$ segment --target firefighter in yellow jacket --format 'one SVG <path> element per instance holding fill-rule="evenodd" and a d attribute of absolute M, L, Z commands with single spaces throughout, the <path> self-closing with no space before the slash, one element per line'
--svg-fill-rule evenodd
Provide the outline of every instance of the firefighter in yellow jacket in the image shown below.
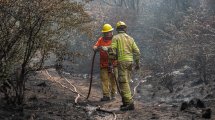
<path fill-rule="evenodd" d="M 123 111 L 129 110 L 133 110 L 135 109 L 134 104 L 134 102 L 131 94 L 130 85 L 131 74 L 133 62 L 137 63 L 135 69 L 139 69 L 139 65 L 140 53 L 139 49 L 135 42 L 133 38 L 127 34 L 126 35 L 126 30 L 127 26 L 124 22 L 120 21 L 118 21 L 116 27 L 116 31 L 119 33 L 113 37 L 111 45 L 111 50 L 112 48 L 113 53 L 116 53 L 118 65 L 118 79 L 120 91 L 121 91 L 122 101 L 123 104 L 119 108 Z"/>

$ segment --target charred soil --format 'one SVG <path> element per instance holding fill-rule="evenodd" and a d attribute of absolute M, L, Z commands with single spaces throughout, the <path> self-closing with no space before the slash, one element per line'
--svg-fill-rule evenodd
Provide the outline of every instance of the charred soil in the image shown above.
<path fill-rule="evenodd" d="M 116 119 L 123 120 L 148 120 L 152 119 L 161 120 L 200 120 L 209 119 L 213 120 L 215 119 L 213 111 L 214 111 L 215 107 L 213 98 L 214 88 L 210 87 L 210 94 L 205 91 L 204 97 L 194 95 L 193 91 L 197 91 L 201 89 L 206 89 L 208 86 L 200 85 L 196 85 L 189 88 L 187 84 L 180 86 L 182 84 L 177 84 L 172 93 L 171 93 L 165 88 L 161 86 L 158 86 L 155 79 L 149 80 L 143 82 L 133 81 L 131 86 L 136 89 L 134 97 L 135 101 L 135 110 L 123 112 L 118 109 L 121 104 L 120 95 L 117 96 L 116 100 L 112 100 L 107 102 L 100 102 L 100 99 L 102 96 L 100 85 L 100 80 L 97 78 L 94 79 L 91 93 L 90 98 L 86 100 L 89 84 L 89 79 L 85 79 L 79 76 L 74 76 L 70 74 L 61 73 L 61 74 L 54 69 L 49 69 L 47 70 L 39 71 L 31 75 L 28 80 L 26 84 L 26 100 L 24 105 L 15 107 L 11 105 L 7 105 L 3 99 L 2 100 L 3 96 L 1 94 L 0 111 L 0 119 L 3 120 L 112 120 Z M 204 108 L 200 108 L 193 106 L 196 103 L 190 99 L 195 97 L 199 97 L 204 104 Z M 211 112 L 210 118 L 204 118 L 203 113 L 207 111 L 207 110 Z M 185 109 L 181 109 L 183 102 L 187 102 L 187 105 Z M 189 94 L 192 97 L 188 97 Z M 194 103 L 191 105 L 192 101 Z M 188 84 L 192 85 L 192 83 Z"/>

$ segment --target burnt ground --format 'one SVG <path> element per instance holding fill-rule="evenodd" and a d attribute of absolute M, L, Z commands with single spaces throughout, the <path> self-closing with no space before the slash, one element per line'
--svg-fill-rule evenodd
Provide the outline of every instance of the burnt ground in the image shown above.
<path fill-rule="evenodd" d="M 215 86 L 214 81 L 206 85 L 197 79 L 196 78 L 194 73 L 185 76 L 179 72 L 174 72 L 174 77 L 160 79 L 160 74 L 152 76 L 148 76 L 145 78 L 135 78 L 134 76 L 131 85 L 133 90 L 136 87 L 134 97 L 136 110 L 124 112 L 118 110 L 120 105 L 121 105 L 120 96 L 118 95 L 116 100 L 105 102 L 100 102 L 101 95 L 100 81 L 97 76 L 93 81 L 93 86 L 89 100 L 86 100 L 86 96 L 88 92 L 89 83 L 89 79 L 80 75 L 73 75 L 63 72 L 60 74 L 54 69 L 48 69 L 32 74 L 26 84 L 26 101 L 23 108 L 21 107 L 14 107 L 9 105 L 5 105 L 5 101 L 1 99 L 0 110 L 0 119 L 3 120 L 115 120 L 113 119 L 122 120 L 187 120 L 205 120 L 207 119 L 202 117 L 202 113 L 209 108 L 212 112 L 211 120 L 215 120 L 214 112 L 215 108 L 214 101 Z M 189 104 L 182 112 L 181 109 L 181 103 L 189 103 L 194 98 L 199 98 L 204 104 L 206 108 L 200 108 Z M 77 100 L 78 92 L 80 96 Z M 173 86 L 171 87 L 166 86 Z"/>

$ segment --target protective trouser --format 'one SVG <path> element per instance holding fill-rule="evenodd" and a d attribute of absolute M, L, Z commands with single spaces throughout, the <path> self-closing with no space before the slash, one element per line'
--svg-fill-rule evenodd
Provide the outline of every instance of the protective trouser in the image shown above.
<path fill-rule="evenodd" d="M 118 72 L 117 67 L 114 67 L 114 73 L 110 73 L 108 72 L 108 68 L 102 68 L 100 69 L 100 73 L 102 88 L 103 96 L 110 97 L 111 95 L 111 97 L 115 96 L 116 92 L 117 92 L 117 88 L 115 80 L 115 75 L 117 80 L 118 74 Z"/>
<path fill-rule="evenodd" d="M 118 71 L 119 75 L 118 73 L 119 77 L 118 75 L 119 79 L 118 77 L 119 81 L 119 87 L 121 91 L 122 101 L 124 105 L 133 103 L 133 101 L 130 88 L 131 70 L 132 72 L 132 62 L 122 61 L 124 62 L 119 61 L 121 62 L 118 62 Z"/>

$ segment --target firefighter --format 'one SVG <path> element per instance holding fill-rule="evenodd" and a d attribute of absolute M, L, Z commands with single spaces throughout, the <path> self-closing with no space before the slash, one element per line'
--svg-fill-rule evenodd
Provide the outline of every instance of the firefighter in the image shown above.
<path fill-rule="evenodd" d="M 100 53 L 100 74 L 102 89 L 103 94 L 103 98 L 101 98 L 101 101 L 108 101 L 112 99 L 115 99 L 116 95 L 116 89 L 117 91 L 116 84 L 115 80 L 114 80 L 117 75 L 117 62 L 116 60 L 112 61 L 111 62 L 108 58 L 108 53 L 107 51 L 111 44 L 113 35 L 113 27 L 109 24 L 104 24 L 102 30 L 103 36 L 99 38 L 95 45 L 93 47 L 94 51 L 99 51 Z"/>
<path fill-rule="evenodd" d="M 112 49 L 117 57 L 118 71 L 118 77 L 119 87 L 121 92 L 122 102 L 123 103 L 120 107 L 120 110 L 125 111 L 130 110 L 135 110 L 134 103 L 131 93 L 130 86 L 131 74 L 133 62 L 136 64 L 135 69 L 138 70 L 139 68 L 140 51 L 133 38 L 126 33 L 126 30 L 127 26 L 124 22 L 120 21 L 118 23 L 117 21 L 116 27 L 117 35 L 114 35 L 112 39 L 112 43 L 110 49 Z"/>

